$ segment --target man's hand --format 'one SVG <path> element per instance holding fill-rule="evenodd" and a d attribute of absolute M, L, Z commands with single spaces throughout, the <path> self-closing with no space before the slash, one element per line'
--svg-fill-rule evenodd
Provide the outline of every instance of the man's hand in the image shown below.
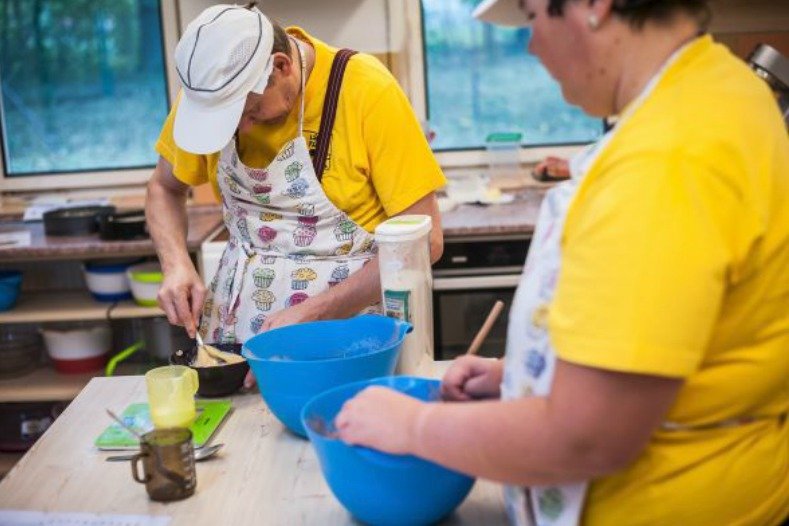
<path fill-rule="evenodd" d="M 365 389 L 352 399 L 347 401 L 335 419 L 335 425 L 340 439 L 347 443 L 365 446 L 395 454 L 408 454 L 413 452 L 418 435 L 419 420 L 430 405 L 386 387 L 373 386 Z"/>
<path fill-rule="evenodd" d="M 184 326 L 190 337 L 194 339 L 206 294 L 206 289 L 202 280 L 191 263 L 169 269 L 164 275 L 164 279 L 157 296 L 158 303 L 165 312 L 170 323 L 174 325 Z"/>
<path fill-rule="evenodd" d="M 442 380 L 441 389 L 442 398 L 447 401 L 468 401 L 473 399 L 496 398 L 500 396 L 500 388 L 503 372 L 503 363 L 499 360 L 492 359 L 475 356 L 461 356 L 453 362 Z"/>
<path fill-rule="evenodd" d="M 283 309 L 267 317 L 262 326 L 261 333 L 275 328 L 322 319 L 325 312 L 321 307 L 321 301 L 319 295 L 305 300 L 297 305 Z"/>

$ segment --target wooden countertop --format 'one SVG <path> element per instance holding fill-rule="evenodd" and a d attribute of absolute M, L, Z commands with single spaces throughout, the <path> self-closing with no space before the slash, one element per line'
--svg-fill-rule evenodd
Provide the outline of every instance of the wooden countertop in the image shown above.
<path fill-rule="evenodd" d="M 52 260 L 94 258 L 135 257 L 155 254 L 153 243 L 150 239 L 123 241 L 104 241 L 99 239 L 98 234 L 86 236 L 63 237 L 45 236 L 42 222 L 28 222 L 6 220 L 0 223 L 0 233 L 19 231 L 28 231 L 31 235 L 31 244 L 27 246 L 0 247 L 0 261 L 4 262 L 34 260 Z M 193 206 L 189 208 L 189 226 L 187 244 L 189 251 L 198 250 L 202 242 L 222 224 L 221 208 L 217 205 Z"/>
<path fill-rule="evenodd" d="M 126 514 L 165 515 L 172 517 L 172 526 L 198 524 L 345 525 L 358 524 L 332 495 L 321 474 L 317 458 L 309 442 L 287 432 L 268 410 L 257 393 L 232 396 L 234 410 L 213 441 L 226 444 L 217 458 L 197 464 L 197 491 L 193 496 L 181 501 L 165 504 L 150 501 L 143 486 L 133 481 L 128 463 L 110 463 L 103 460 L 110 453 L 97 451 L 91 442 L 111 422 L 103 410 L 108 407 L 120 413 L 128 404 L 147 400 L 143 376 L 94 378 L 43 436 L 0 483 L 0 509 Z M 456 525 L 507 525 L 500 488 L 497 484 L 479 480 L 466 500 L 445 523 Z"/>

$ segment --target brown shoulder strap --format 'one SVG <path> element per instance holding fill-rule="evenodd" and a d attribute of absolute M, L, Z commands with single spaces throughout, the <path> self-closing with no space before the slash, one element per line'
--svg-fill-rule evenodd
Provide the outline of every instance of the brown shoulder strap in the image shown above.
<path fill-rule="evenodd" d="M 316 140 L 316 145 L 312 159 L 316 176 L 321 182 L 327 159 L 333 126 L 335 120 L 340 90 L 345 69 L 350 58 L 358 52 L 348 49 L 341 49 L 336 54 L 333 61 L 323 106 L 320 126 Z"/>

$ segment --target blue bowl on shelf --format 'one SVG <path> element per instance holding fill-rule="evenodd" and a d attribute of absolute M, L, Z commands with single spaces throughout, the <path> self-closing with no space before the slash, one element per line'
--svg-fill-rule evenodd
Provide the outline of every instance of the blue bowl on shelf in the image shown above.
<path fill-rule="evenodd" d="M 385 386 L 424 401 L 434 401 L 440 398 L 440 380 L 403 376 L 390 376 L 341 386 L 319 394 L 306 404 L 302 413 L 302 421 L 317 454 L 323 475 L 336 498 L 354 517 L 363 522 L 383 526 L 432 524 L 451 513 L 466 498 L 472 487 L 475 479 L 426 460 L 409 455 L 393 455 L 362 447 L 348 445 L 337 438 L 333 430 L 333 422 L 345 402 L 369 386 Z"/>
<path fill-rule="evenodd" d="M 259 334 L 246 341 L 241 354 L 246 358 L 255 377 L 262 397 L 271 411 L 289 430 L 303 437 L 307 436 L 300 417 L 302 408 L 313 396 L 339 385 L 393 374 L 403 339 L 413 329 L 409 323 L 379 315 L 361 315 L 349 319 L 311 322 L 282 327 Z"/>
<path fill-rule="evenodd" d="M 12 270 L 4 270 L 0 272 L 0 311 L 5 311 L 11 309 L 15 304 L 18 298 L 20 291 L 22 279 L 22 274 L 20 271 Z"/>

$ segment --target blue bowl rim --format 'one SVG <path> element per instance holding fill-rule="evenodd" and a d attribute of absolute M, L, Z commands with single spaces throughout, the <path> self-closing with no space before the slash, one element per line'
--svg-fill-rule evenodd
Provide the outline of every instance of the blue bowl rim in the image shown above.
<path fill-rule="evenodd" d="M 413 331 L 413 325 L 402 320 L 392 319 L 395 323 L 395 326 L 401 325 L 405 325 L 405 332 L 399 337 L 398 341 L 389 346 L 361 354 L 348 357 L 343 357 L 323 358 L 306 360 L 289 358 L 285 360 L 281 359 L 263 358 L 254 355 L 252 350 L 247 345 L 248 339 L 243 345 L 240 354 L 250 362 L 254 361 L 270 363 L 295 364 L 321 363 L 322 364 L 343 361 L 354 361 L 376 355 L 390 350 L 394 347 L 401 345 L 405 335 Z M 306 325 L 346 322 L 356 317 L 337 320 L 322 320 L 280 327 L 271 330 L 261 334 L 268 334 L 275 331 L 286 330 L 296 327 L 304 327 Z M 372 316 L 387 318 L 385 316 L 375 315 L 369 315 Z"/>
<path fill-rule="evenodd" d="M 0 280 L 5 281 L 12 282 L 19 281 L 21 282 L 22 275 L 23 275 L 22 271 L 18 270 L 9 269 L 7 270 L 0 270 Z"/>
<path fill-rule="evenodd" d="M 309 436 L 309 431 L 316 433 L 309 425 L 307 418 L 307 412 L 316 401 L 324 396 L 328 396 L 340 391 L 362 386 L 387 386 L 394 380 L 412 381 L 417 380 L 440 386 L 441 380 L 432 378 L 404 375 L 390 375 L 343 384 L 324 391 L 314 396 L 304 404 L 301 411 L 300 418 L 302 425 Z M 345 444 L 341 439 L 320 434 L 321 439 L 330 442 L 341 442 L 349 448 L 359 454 L 371 456 L 385 462 L 398 461 L 403 468 L 427 462 L 434 463 L 434 462 L 412 455 L 401 455 L 388 453 L 368 447 Z M 453 471 L 449 468 L 443 468 Z M 469 476 L 464 474 L 460 475 Z"/>

